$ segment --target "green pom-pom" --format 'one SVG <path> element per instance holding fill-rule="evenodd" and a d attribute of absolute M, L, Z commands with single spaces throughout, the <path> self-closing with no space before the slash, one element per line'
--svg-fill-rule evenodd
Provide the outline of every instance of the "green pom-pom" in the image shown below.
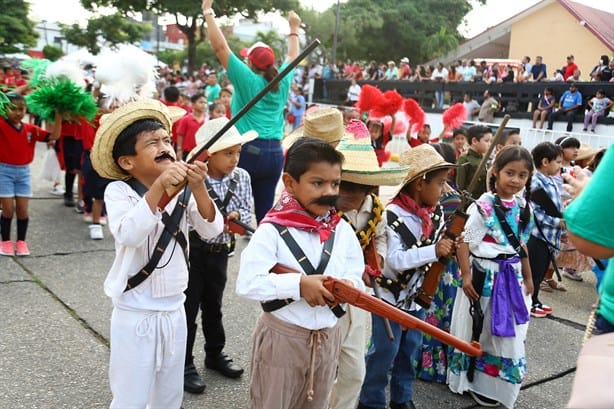
<path fill-rule="evenodd" d="M 0 92 L 0 115 L 5 118 L 6 118 L 8 109 L 11 104 L 11 102 L 4 92 Z"/>
<path fill-rule="evenodd" d="M 56 110 L 63 114 L 68 114 L 74 116 L 82 116 L 89 120 L 94 118 L 98 110 L 97 104 L 92 95 L 81 88 L 72 82 L 64 78 L 47 80 L 42 86 L 32 93 L 25 97 L 29 111 L 37 115 L 47 121 L 54 121 Z"/>
<path fill-rule="evenodd" d="M 21 65 L 21 69 L 29 71 L 30 73 L 29 88 L 35 88 L 42 84 L 45 80 L 44 76 L 48 67 L 51 63 L 51 61 L 44 59 L 39 59 L 33 58 L 28 60 L 23 61 Z"/>

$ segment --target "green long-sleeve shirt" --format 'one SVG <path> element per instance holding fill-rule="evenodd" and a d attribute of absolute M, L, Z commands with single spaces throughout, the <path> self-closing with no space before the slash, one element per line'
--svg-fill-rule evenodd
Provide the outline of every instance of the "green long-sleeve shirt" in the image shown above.
<path fill-rule="evenodd" d="M 467 189 L 475 173 L 479 171 L 480 175 L 477 183 L 470 193 L 474 199 L 478 199 L 482 194 L 486 192 L 486 177 L 487 171 L 486 166 L 478 170 L 478 168 L 483 156 L 470 148 L 466 153 L 459 157 L 457 164 L 458 166 L 456 173 L 456 183 L 459 190 L 463 190 Z"/>

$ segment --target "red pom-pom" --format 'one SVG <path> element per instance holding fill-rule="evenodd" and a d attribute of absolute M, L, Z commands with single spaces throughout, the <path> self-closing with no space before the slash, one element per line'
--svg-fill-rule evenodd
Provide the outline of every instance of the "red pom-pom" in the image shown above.
<path fill-rule="evenodd" d="M 408 116 L 410 120 L 411 124 L 411 131 L 414 133 L 421 131 L 426 121 L 426 117 L 424 112 L 417 102 L 413 98 L 409 98 L 404 101 L 403 107 L 405 112 Z"/>
<path fill-rule="evenodd" d="M 386 116 L 395 114 L 401 107 L 403 102 L 403 97 L 395 90 L 390 90 L 383 93 L 382 98 L 375 106 L 373 106 L 372 112 L 374 116 Z"/>
<path fill-rule="evenodd" d="M 395 125 L 393 132 L 392 131 L 393 135 L 405 135 L 408 129 L 408 118 L 404 111 L 400 111 L 396 113 L 395 118 L 396 118 Z"/>
<path fill-rule="evenodd" d="M 381 91 L 377 87 L 367 84 L 366 84 L 361 87 L 361 91 L 359 99 L 355 106 L 361 113 L 372 110 L 376 106 L 381 105 L 383 100 L 383 95 Z"/>
<path fill-rule="evenodd" d="M 443 123 L 446 128 L 452 129 L 457 128 L 463 125 L 467 118 L 467 112 L 465 107 L 463 103 L 456 103 L 451 106 L 443 113 L 442 118 Z"/>

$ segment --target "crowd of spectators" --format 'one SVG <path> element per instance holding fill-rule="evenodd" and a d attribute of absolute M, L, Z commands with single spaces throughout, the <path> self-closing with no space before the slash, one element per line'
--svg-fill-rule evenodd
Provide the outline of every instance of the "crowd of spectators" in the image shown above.
<path fill-rule="evenodd" d="M 587 76 L 583 77 L 581 71 L 575 63 L 573 55 L 567 55 L 565 64 L 550 72 L 540 55 L 533 60 L 528 56 L 523 57 L 521 61 L 459 60 L 446 66 L 440 62 L 435 65 L 418 65 L 412 68 L 409 57 L 401 58 L 398 64 L 392 60 L 385 63 L 370 62 L 366 64 L 350 60 L 322 65 L 313 63 L 299 65 L 295 70 L 292 89 L 287 108 L 289 115 L 288 124 L 292 130 L 300 125 L 306 110 L 307 90 L 310 79 L 344 79 L 350 81 L 345 103 L 352 107 L 360 97 L 360 80 L 397 80 L 413 82 L 457 82 L 490 84 L 536 82 L 564 82 L 573 83 L 583 81 L 614 82 L 612 71 L 614 67 L 614 60 L 605 55 L 600 56 L 599 61 Z M 203 64 L 198 71 L 190 75 L 175 67 L 160 68 L 157 86 L 160 96 L 167 86 L 175 86 L 180 92 L 180 105 L 189 105 L 189 99 L 197 93 L 203 93 L 208 102 L 218 100 L 220 90 L 226 89 L 232 92 L 232 85 L 228 79 L 224 69 Z M 490 122 L 496 112 L 505 109 L 508 105 L 487 90 L 477 102 L 471 94 L 464 95 L 464 102 L 468 109 L 469 119 Z M 550 88 L 550 101 L 542 106 L 536 102 L 534 109 L 535 128 L 555 119 L 556 108 L 559 98 L 553 95 Z M 433 108 L 444 109 L 445 92 L 434 93 L 432 102 Z M 563 112 L 557 115 L 563 115 L 570 120 L 577 110 L 577 106 L 571 113 Z M 545 97 L 543 92 L 539 98 Z M 325 95 L 328 88 L 324 87 Z"/>
<path fill-rule="evenodd" d="M 386 63 L 373 61 L 366 63 L 349 60 L 345 62 L 339 61 L 335 64 L 330 63 L 323 67 L 313 65 L 310 69 L 310 75 L 317 78 L 330 79 L 363 80 L 405 80 L 413 82 L 428 81 L 500 83 L 508 82 L 559 81 L 596 81 L 607 82 L 612 80 L 612 71 L 614 67 L 614 62 L 606 55 L 601 56 L 597 64 L 591 71 L 588 77 L 582 77 L 582 73 L 576 64 L 573 55 L 568 55 L 564 64 L 549 73 L 542 57 L 537 55 L 534 61 L 528 56 L 523 57 L 521 61 L 494 61 L 485 59 L 477 61 L 473 59 L 458 60 L 446 66 L 440 62 L 435 65 L 418 65 L 412 68 L 409 58 L 404 57 L 398 63 L 392 60 Z"/>

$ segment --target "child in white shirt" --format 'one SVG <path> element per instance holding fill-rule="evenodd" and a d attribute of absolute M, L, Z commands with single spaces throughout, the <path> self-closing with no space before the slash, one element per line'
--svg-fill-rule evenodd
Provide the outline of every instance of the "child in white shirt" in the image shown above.
<path fill-rule="evenodd" d="M 208 195 L 204 182 L 208 165 L 199 161 L 189 164 L 177 161 L 170 137 L 171 121 L 168 110 L 163 104 L 153 100 L 139 100 L 120 107 L 102 121 L 91 153 L 92 165 L 102 177 L 117 180 L 108 185 L 105 194 L 110 229 L 115 239 L 116 257 L 104 284 L 105 293 L 112 298 L 114 307 L 111 319 L 110 385 L 113 396 L 110 408 L 146 407 L 157 408 L 180 408 L 183 396 L 183 372 L 186 341 L 186 320 L 183 306 L 188 279 L 187 254 L 183 252 L 189 224 L 203 237 L 215 237 L 223 231 L 223 218 Z M 191 198 L 187 187 L 165 206 L 160 207 L 163 196 L 185 180 L 191 190 Z M 177 222 L 163 222 L 182 202 L 185 210 Z M 165 229 L 170 229 L 173 235 L 166 246 L 160 244 L 159 240 Z M 147 272 L 149 260 L 158 261 Z"/>

